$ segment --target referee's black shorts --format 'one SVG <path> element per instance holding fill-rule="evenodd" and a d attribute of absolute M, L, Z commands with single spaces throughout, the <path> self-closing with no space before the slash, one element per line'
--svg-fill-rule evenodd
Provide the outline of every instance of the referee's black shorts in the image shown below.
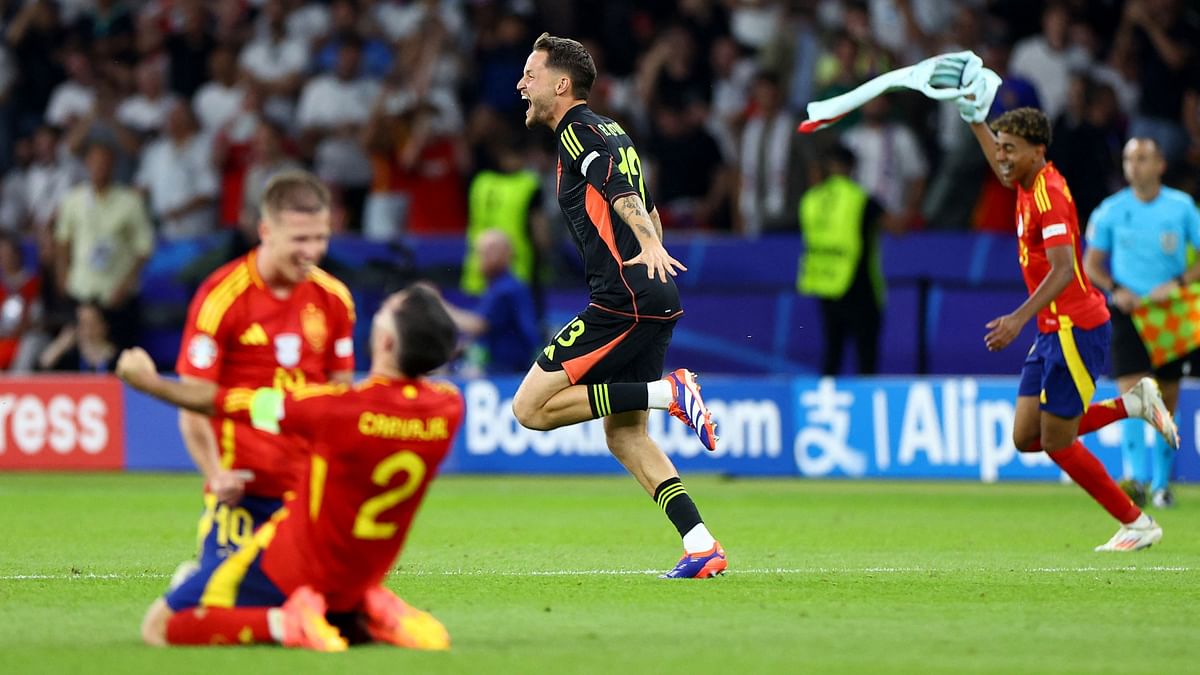
<path fill-rule="evenodd" d="M 1152 367 L 1149 354 L 1129 314 L 1123 312 L 1114 305 L 1109 304 L 1112 328 L 1111 351 L 1111 377 L 1116 378 L 1142 373 L 1152 373 L 1157 380 L 1172 382 L 1180 380 L 1187 369 L 1190 373 L 1200 373 L 1196 366 L 1200 364 L 1200 351 L 1192 353 L 1156 368 Z"/>

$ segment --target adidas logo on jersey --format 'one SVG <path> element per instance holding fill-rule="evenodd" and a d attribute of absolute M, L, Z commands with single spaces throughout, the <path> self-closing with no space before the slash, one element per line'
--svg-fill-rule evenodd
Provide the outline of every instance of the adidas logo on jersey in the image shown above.
<path fill-rule="evenodd" d="M 251 325 L 239 338 L 239 342 L 244 345 L 253 346 L 265 346 L 269 342 L 267 334 L 260 324 L 256 322 Z"/>

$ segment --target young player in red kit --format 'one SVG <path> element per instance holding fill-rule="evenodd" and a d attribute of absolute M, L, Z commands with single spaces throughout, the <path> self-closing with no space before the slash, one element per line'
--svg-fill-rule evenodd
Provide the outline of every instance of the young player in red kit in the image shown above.
<path fill-rule="evenodd" d="M 264 192 L 260 230 L 262 242 L 254 251 L 219 268 L 204 281 L 191 303 L 176 367 L 183 380 L 205 385 L 214 393 L 218 387 L 273 387 L 284 390 L 332 380 L 349 383 L 353 369 L 353 301 L 345 285 L 316 266 L 325 253 L 330 235 L 330 194 L 315 176 L 304 172 L 286 172 L 273 177 Z M 285 492 L 295 488 L 300 466 L 290 459 L 293 439 L 265 434 L 230 416 L 218 415 L 210 419 L 187 411 L 180 411 L 180 429 L 189 452 L 206 479 L 205 511 L 200 523 L 200 565 L 212 558 L 223 558 L 249 541 L 254 529 L 265 522 L 281 504 Z M 185 563 L 177 577 L 197 565 Z"/>
<path fill-rule="evenodd" d="M 382 585 L 400 553 L 416 511 L 450 446 L 464 414 L 461 396 L 454 386 L 425 380 L 421 376 L 445 363 L 455 349 L 455 327 L 436 295 L 421 287 L 390 296 L 372 319 L 370 378 L 355 386 L 340 384 L 311 385 L 286 393 L 273 389 L 221 388 L 214 396 L 205 386 L 160 379 L 144 350 L 129 350 L 121 355 L 116 372 L 130 385 L 173 404 L 204 414 L 233 416 L 269 433 L 292 433 L 309 441 L 292 449 L 304 467 L 294 495 L 241 549 L 224 559 L 213 559 L 151 606 L 143 623 L 143 638 L 151 645 L 278 643 L 327 651 L 345 650 L 348 640 L 326 620 L 326 613 L 354 617 L 350 629 L 360 629 L 371 639 L 419 649 L 447 649 L 450 640 L 443 626 L 430 615 L 410 607 Z"/>
<path fill-rule="evenodd" d="M 1000 181 L 1017 189 L 1017 229 L 1019 261 L 1030 296 L 1019 308 L 986 324 L 985 344 L 991 352 L 1006 348 L 1019 334 L 1025 324 L 1036 317 L 1038 336 L 1025 361 L 1020 382 L 1013 431 L 1015 446 L 1022 452 L 1045 451 L 1060 468 L 1122 524 L 1116 534 L 1096 551 L 1130 551 L 1148 547 L 1161 540 L 1162 528 L 1131 501 L 1077 437 L 1125 417 L 1143 417 L 1177 448 L 1178 433 L 1153 379 L 1145 378 L 1123 396 L 1091 405 L 1097 376 L 1105 372 L 1111 331 L 1105 299 L 1083 273 L 1081 239 L 1075 206 L 1065 179 L 1044 156 L 1051 139 L 1050 123 L 1039 109 L 1021 108 L 1006 112 L 989 125 L 968 119 L 979 144 Z"/>

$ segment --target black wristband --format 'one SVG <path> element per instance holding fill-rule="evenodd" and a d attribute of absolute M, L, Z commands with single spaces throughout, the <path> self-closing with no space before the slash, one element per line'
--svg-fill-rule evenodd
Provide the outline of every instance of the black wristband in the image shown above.
<path fill-rule="evenodd" d="M 1111 285 L 1110 291 L 1108 292 L 1113 293 L 1114 293 L 1118 290 L 1122 288 L 1123 287 L 1114 280 Z"/>
<path fill-rule="evenodd" d="M 1185 280 L 1185 276 L 1182 274 L 1175 278 L 1177 284 L 1181 287 L 1186 287 L 1189 283 Z"/>

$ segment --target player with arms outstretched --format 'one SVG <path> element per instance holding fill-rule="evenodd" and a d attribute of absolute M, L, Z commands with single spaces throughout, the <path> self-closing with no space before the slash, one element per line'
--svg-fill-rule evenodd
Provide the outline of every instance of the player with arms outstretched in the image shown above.
<path fill-rule="evenodd" d="M 329 381 L 350 382 L 353 369 L 354 301 L 345 285 L 316 266 L 326 251 L 330 235 L 330 195 L 316 176 L 300 171 L 280 173 L 270 181 L 264 193 L 260 225 L 261 245 L 218 269 L 203 282 L 191 303 L 175 370 L 185 381 L 208 387 L 214 395 L 218 387 L 274 387 L 284 391 Z M 290 458 L 293 439 L 265 434 L 229 416 L 217 415 L 210 419 L 183 409 L 179 422 L 185 445 L 206 480 L 205 510 L 199 525 L 200 565 L 215 557 L 223 558 L 249 541 L 255 528 L 266 522 L 281 503 L 286 491 L 295 489 L 300 466 Z M 177 574 L 177 581 L 197 566 L 186 562 Z"/>
<path fill-rule="evenodd" d="M 215 392 L 202 383 L 159 378 L 144 350 L 129 350 L 120 357 L 116 373 L 135 388 L 196 413 L 238 419 L 271 434 L 282 432 L 309 442 L 288 449 L 303 462 L 294 496 L 237 551 L 225 559 L 209 558 L 195 574 L 152 604 L 142 624 L 143 639 L 152 645 L 277 643 L 326 651 L 341 651 L 347 647 L 347 638 L 325 618 L 328 611 L 352 636 L 419 649 L 448 649 L 449 637 L 443 625 L 427 613 L 412 608 L 381 584 L 399 555 L 419 505 L 451 445 L 462 418 L 463 402 L 454 386 L 425 380 L 422 376 L 445 363 L 455 347 L 455 326 L 435 295 L 419 287 L 388 297 L 372 320 L 370 376 L 360 384 L 307 385 L 286 393 L 276 389 L 220 388 Z"/>
<path fill-rule="evenodd" d="M 1020 266 L 1030 295 L 1016 310 L 986 323 L 985 345 L 993 352 L 1008 347 L 1028 321 L 1037 318 L 1038 336 L 1024 363 L 1016 406 L 1013 436 L 1016 447 L 1023 452 L 1046 451 L 1052 460 L 1121 524 L 1117 533 L 1096 551 L 1131 551 L 1148 547 L 1161 540 L 1162 528 L 1148 515 L 1143 513 L 1112 479 L 1099 461 L 1077 437 L 1125 417 L 1144 417 L 1173 445 L 1178 446 L 1178 434 L 1154 381 L 1148 377 L 1118 398 L 1091 404 L 1097 376 L 1105 371 L 1111 331 L 1105 299 L 1084 274 L 1080 231 L 1075 206 L 1065 179 L 1044 155 L 1051 140 L 1051 127 L 1044 113 L 1034 108 L 1020 108 L 1007 112 L 988 125 L 960 101 L 959 108 L 996 174 L 1004 184 L 1018 190 L 1016 222 Z"/>
<path fill-rule="evenodd" d="M 662 378 L 666 350 L 682 309 L 673 276 L 685 268 L 663 248 L 661 220 L 645 185 L 639 156 L 627 133 L 618 123 L 594 113 L 586 103 L 597 72 L 592 58 L 578 41 L 542 34 L 535 42 L 516 90 L 529 104 L 524 122 L 529 129 L 543 124 L 554 130 L 558 143 L 558 200 L 585 265 L 590 304 L 553 339 L 527 373 L 512 402 L 516 420 L 529 429 L 546 430 L 603 417 L 608 448 L 660 506 L 683 538 L 684 554 L 667 578 L 707 578 L 724 571 L 727 565 L 724 551 L 710 534 L 670 460 L 647 434 L 648 409 L 665 409 L 693 429 L 708 451 L 716 448 L 715 426 L 691 371 L 679 369 Z"/>

